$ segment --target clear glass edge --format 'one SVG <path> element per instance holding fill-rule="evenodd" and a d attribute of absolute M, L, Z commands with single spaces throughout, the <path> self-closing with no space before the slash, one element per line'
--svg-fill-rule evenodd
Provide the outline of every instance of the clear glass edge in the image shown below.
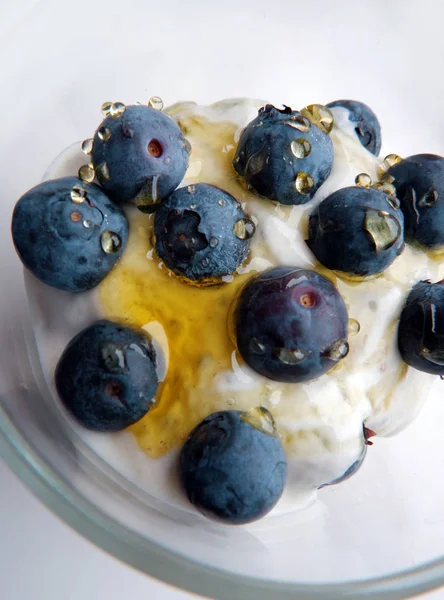
<path fill-rule="evenodd" d="M 87 539 L 116 558 L 152 577 L 191 592 L 219 600 L 231 600 L 235 598 L 262 600 L 288 600 L 305 599 L 332 600 L 340 598 L 375 598 L 394 600 L 411 597 L 444 585 L 444 560 L 440 559 L 409 570 L 396 573 L 386 577 L 363 581 L 315 585 L 286 583 L 250 578 L 225 572 L 189 561 L 134 533 L 100 511 L 64 482 L 41 459 L 14 427 L 8 416 L 0 407 L 0 455 L 13 471 L 36 496 L 56 515 Z"/>

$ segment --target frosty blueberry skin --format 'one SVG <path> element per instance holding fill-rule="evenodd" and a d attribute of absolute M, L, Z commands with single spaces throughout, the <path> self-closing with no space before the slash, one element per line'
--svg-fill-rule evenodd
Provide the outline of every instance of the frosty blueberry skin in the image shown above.
<path fill-rule="evenodd" d="M 281 442 L 276 432 L 272 415 L 264 408 L 259 407 L 248 412 L 230 410 L 214 413 L 202 421 L 191 433 L 181 451 L 179 465 L 179 477 L 183 488 L 190 502 L 207 517 L 228 524 L 237 525 L 249 523 L 264 516 L 275 506 L 283 492 L 287 476 L 287 462 Z"/>
<path fill-rule="evenodd" d="M 155 352 L 150 339 L 144 331 L 132 329 L 107 320 L 101 320 L 81 331 L 67 346 L 58 362 L 55 374 L 56 387 L 61 400 L 70 413 L 87 429 L 105 432 L 120 431 L 140 420 L 153 405 L 158 383 Z"/>
<path fill-rule="evenodd" d="M 381 135 L 381 127 L 376 115 L 371 108 L 362 102 L 353 100 L 348 100 L 344 99 L 334 101 L 325 105 L 329 108 L 345 108 L 348 112 L 348 120 L 354 125 L 356 134 L 362 146 L 374 155 L 378 156 L 380 151 L 382 142 Z"/>
<path fill-rule="evenodd" d="M 407 158 L 398 162 L 389 168 L 386 176 L 389 177 L 396 189 L 396 194 L 400 201 L 402 210 L 404 214 L 406 241 L 426 249 L 440 251 L 444 249 L 444 158 L 440 156 L 431 154 L 419 154 Z"/>
<path fill-rule="evenodd" d="M 180 183 L 186 172 L 190 150 L 190 145 L 175 122 L 167 115 L 149 106 L 136 105 L 124 107 L 120 111 L 110 112 L 97 129 L 91 144 L 91 158 L 95 176 L 113 201 L 117 203 L 130 203 L 143 207 L 155 205 L 171 193 Z"/>
<path fill-rule="evenodd" d="M 444 376 L 444 281 L 433 283 L 426 281 L 421 281 L 414 286 L 407 298 L 401 314 L 398 330 L 398 347 L 404 362 L 418 370 L 435 375 Z"/>
<path fill-rule="evenodd" d="M 199 183 L 175 191 L 163 202 L 156 212 L 155 221 L 156 252 L 170 270 L 176 274 L 196 283 L 208 283 L 220 281 L 223 276 L 231 275 L 247 256 L 250 245 L 250 240 L 255 231 L 255 225 L 244 212 L 239 202 L 232 196 L 218 187 L 203 183 Z"/>
<path fill-rule="evenodd" d="M 38 279 L 44 283 L 61 290 L 71 292 L 84 292 L 97 286 L 108 274 L 123 253 L 128 238 L 129 228 L 126 216 L 120 208 L 111 202 L 103 190 L 95 184 L 86 183 L 75 177 L 65 177 L 58 179 L 46 181 L 32 188 L 19 199 L 14 210 L 11 227 L 14 244 L 17 252 L 24 265 Z"/>
<path fill-rule="evenodd" d="M 245 127 L 241 134 L 233 164 L 235 169 L 256 192 L 272 200 L 289 205 L 306 204 L 330 174 L 333 162 L 334 150 L 330 137 L 301 112 L 295 111 L 288 107 L 281 110 L 269 104 L 259 110 L 258 116 Z"/>
<path fill-rule="evenodd" d="M 395 197 L 394 200 L 384 192 L 371 188 L 353 187 L 339 189 L 321 202 L 309 216 L 309 231 L 307 244 L 320 262 L 329 269 L 363 277 L 380 273 L 389 267 L 404 248 L 404 216 Z"/>

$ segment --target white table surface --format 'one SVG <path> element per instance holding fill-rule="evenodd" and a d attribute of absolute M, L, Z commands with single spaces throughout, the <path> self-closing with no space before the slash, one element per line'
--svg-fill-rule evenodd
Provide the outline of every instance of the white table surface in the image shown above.
<path fill-rule="evenodd" d="M 142 574 L 111 557 L 80 536 L 56 517 L 37 499 L 27 489 L 2 461 L 0 462 L 0 599 L 5 600 L 121 600 L 125 599 L 156 600 L 192 600 L 199 597 L 178 590 Z"/>

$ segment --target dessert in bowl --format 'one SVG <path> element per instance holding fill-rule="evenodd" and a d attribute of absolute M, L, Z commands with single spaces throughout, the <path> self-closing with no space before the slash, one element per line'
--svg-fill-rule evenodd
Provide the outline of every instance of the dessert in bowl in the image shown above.
<path fill-rule="evenodd" d="M 187 511 L 198 510 L 225 523 L 247 523 L 261 517 L 301 509 L 312 503 L 322 488 L 344 482 L 361 468 L 372 436 L 390 436 L 404 429 L 418 414 L 434 376 L 444 373 L 440 332 L 441 287 L 440 280 L 440 229 L 421 225 L 439 221 L 444 158 L 421 154 L 404 161 L 394 154 L 380 160 L 381 129 L 374 113 L 360 102 L 336 101 L 327 106 L 310 105 L 300 111 L 247 99 L 227 100 L 208 106 L 180 102 L 164 111 L 161 100 L 154 96 L 147 106 L 103 103 L 103 119 L 92 138 L 67 148 L 50 166 L 42 183 L 18 200 L 12 222 L 13 239 L 24 264 L 40 359 L 49 385 L 63 415 L 95 451 L 131 481 L 161 501 Z"/>

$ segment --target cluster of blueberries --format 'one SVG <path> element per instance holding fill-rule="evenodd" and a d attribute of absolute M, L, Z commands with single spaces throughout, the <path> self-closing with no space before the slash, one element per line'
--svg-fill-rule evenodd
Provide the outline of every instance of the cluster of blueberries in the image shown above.
<path fill-rule="evenodd" d="M 256 225 L 234 197 L 218 187 L 203 183 L 177 189 L 186 172 L 191 147 L 174 121 L 162 112 L 148 106 L 105 103 L 104 119 L 92 138 L 82 145 L 92 161 L 77 177 L 66 177 L 41 183 L 22 196 L 15 206 L 12 222 L 13 241 L 24 266 L 44 283 L 69 293 L 84 292 L 100 284 L 123 254 L 130 230 L 122 204 L 132 204 L 147 212 L 154 212 L 155 252 L 171 271 L 191 284 L 221 284 L 222 277 L 233 274 L 247 256 Z M 431 251 L 444 247 L 444 158 L 432 155 L 416 155 L 391 165 L 379 186 L 361 185 L 340 189 L 321 202 L 310 214 L 307 244 L 323 266 L 351 277 L 375 276 L 388 268 L 404 248 L 404 240 Z M 348 354 L 348 314 L 343 300 L 335 286 L 318 272 L 284 265 L 252 277 L 240 293 L 234 313 L 234 329 L 240 354 L 249 366 L 262 375 L 273 380 L 297 383 L 320 377 Z M 270 412 L 260 408 L 260 414 L 232 410 L 211 414 L 191 433 L 181 452 L 179 474 L 188 498 L 203 514 L 228 523 L 246 523 L 265 515 L 282 495 L 286 478 L 286 458 Z M 345 109 L 362 146 L 377 156 L 381 145 L 380 124 L 372 111 L 359 101 L 341 100 L 322 107 L 317 104 L 300 111 L 266 105 L 242 132 L 233 163 L 235 170 L 260 197 L 289 205 L 307 203 L 330 175 L 335 154 L 330 135 L 335 108 Z M 147 334 L 102 319 L 80 333 L 67 346 L 54 373 L 57 390 L 64 405 L 85 427 L 97 431 L 120 431 L 142 418 L 153 404 L 158 385 L 155 351 Z M 444 283 L 420 282 L 408 296 L 399 324 L 399 347 L 404 361 L 419 370 L 444 375 Z M 339 483 L 357 471 L 366 452 L 340 477 L 323 485 Z M 368 445 L 368 430 L 363 429 L 363 438 Z"/>

